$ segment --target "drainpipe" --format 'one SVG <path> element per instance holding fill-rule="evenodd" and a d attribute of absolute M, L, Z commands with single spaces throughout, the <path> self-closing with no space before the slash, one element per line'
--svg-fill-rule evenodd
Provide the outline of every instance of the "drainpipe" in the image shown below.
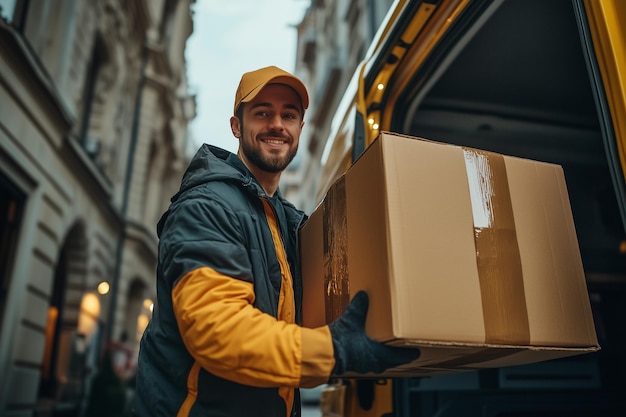
<path fill-rule="evenodd" d="M 369 41 L 371 44 L 378 30 L 377 17 L 377 12 L 376 5 L 374 0 L 369 0 L 368 9 L 369 7 L 369 13 L 368 11 L 370 23 L 369 24 L 370 26 Z"/>
<path fill-rule="evenodd" d="M 122 221 L 122 229 L 119 238 L 116 250 L 116 260 L 114 273 L 111 288 L 111 301 L 109 307 L 106 337 L 107 342 L 112 341 L 115 315 L 119 293 L 119 285 L 123 261 L 124 247 L 127 235 L 127 223 L 128 202 L 132 179 L 132 173 L 138 140 L 143 91 L 146 83 L 146 71 L 149 53 L 147 44 L 143 45 L 140 79 L 138 85 L 135 103 L 129 148 L 124 184 L 121 208 L 120 213 Z"/>

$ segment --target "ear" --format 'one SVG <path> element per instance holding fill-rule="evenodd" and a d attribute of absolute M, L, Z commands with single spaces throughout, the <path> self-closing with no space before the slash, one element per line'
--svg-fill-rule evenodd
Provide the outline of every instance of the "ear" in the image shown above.
<path fill-rule="evenodd" d="M 233 134 L 236 138 L 240 138 L 241 136 L 240 127 L 240 123 L 239 119 L 235 116 L 230 117 L 230 122 L 231 130 Z"/>

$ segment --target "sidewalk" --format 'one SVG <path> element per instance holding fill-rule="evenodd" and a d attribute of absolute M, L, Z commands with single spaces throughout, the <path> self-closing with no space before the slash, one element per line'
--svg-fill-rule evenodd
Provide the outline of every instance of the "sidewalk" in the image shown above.
<path fill-rule="evenodd" d="M 308 405 L 302 405 L 302 417 L 321 417 L 322 415 L 319 405 L 315 404 L 316 405 L 310 405 L 306 404 Z"/>

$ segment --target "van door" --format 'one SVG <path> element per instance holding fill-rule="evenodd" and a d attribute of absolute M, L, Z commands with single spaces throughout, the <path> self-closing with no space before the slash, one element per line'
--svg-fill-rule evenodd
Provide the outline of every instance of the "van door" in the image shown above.
<path fill-rule="evenodd" d="M 390 74 L 386 74 L 385 90 L 379 101 L 366 103 L 366 108 L 375 109 L 377 130 L 388 130 L 448 143 L 558 164 L 564 169 L 602 351 L 597 353 L 521 367 L 487 370 L 469 374 L 396 381 L 394 386 L 396 401 L 394 416 L 427 416 L 483 415 L 487 406 L 490 415 L 543 415 L 547 412 L 560 415 L 625 415 L 626 407 L 619 393 L 623 391 L 626 372 L 626 330 L 621 319 L 626 316 L 626 194 L 625 189 L 626 101 L 623 75 L 626 71 L 625 33 L 618 23 L 618 16 L 626 16 L 626 3 L 621 1 L 545 0 L 470 1 L 454 16 L 450 15 L 450 24 L 425 54 L 423 43 L 412 43 Z M 366 92 L 372 91 L 394 49 L 384 47 L 369 65 L 364 82 Z M 398 21 L 411 22 L 406 16 Z"/>

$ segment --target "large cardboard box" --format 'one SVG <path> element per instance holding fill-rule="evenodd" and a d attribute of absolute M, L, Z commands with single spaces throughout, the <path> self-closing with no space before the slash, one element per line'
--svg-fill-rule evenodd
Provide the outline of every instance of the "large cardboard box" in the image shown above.
<path fill-rule="evenodd" d="M 305 326 L 314 327 L 329 323 L 340 315 L 352 296 L 361 289 L 370 294 L 370 306 L 366 326 L 368 336 L 391 345 L 421 348 L 422 354 L 418 360 L 406 366 L 390 370 L 380 376 L 423 376 L 529 363 L 599 350 L 564 174 L 561 166 L 383 132 L 346 173 L 333 184 L 322 203 L 315 209 L 300 233 L 304 291 L 303 317 Z"/>

